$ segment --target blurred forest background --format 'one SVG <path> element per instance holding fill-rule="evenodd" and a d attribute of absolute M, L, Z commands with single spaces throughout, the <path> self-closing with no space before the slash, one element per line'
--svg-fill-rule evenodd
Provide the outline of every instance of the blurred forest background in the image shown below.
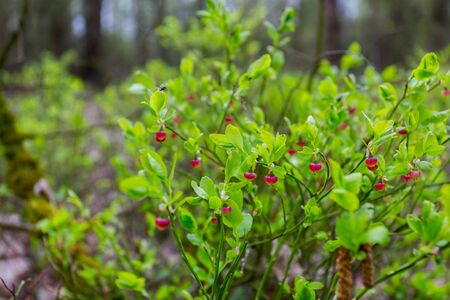
<path fill-rule="evenodd" d="M 167 48 L 164 39 L 164 32 L 156 30 L 166 21 L 169 25 L 165 30 L 176 30 L 176 27 L 186 28 L 190 19 L 196 16 L 196 12 L 204 8 L 206 0 L 30 0 L 29 5 L 29 14 L 26 27 L 6 65 L 9 70 L 16 69 L 32 61 L 38 60 L 44 52 L 50 51 L 58 56 L 69 50 L 75 50 L 78 55 L 73 67 L 73 72 L 95 82 L 105 83 L 122 78 L 127 75 L 134 66 L 141 65 L 150 59 L 159 58 L 173 65 L 178 64 L 180 57 L 179 49 Z M 446 0 L 379 0 L 375 1 L 361 0 L 323 0 L 325 19 L 325 50 L 345 49 L 353 41 L 357 41 L 364 46 L 363 53 L 374 65 L 381 68 L 393 63 L 400 64 L 407 63 L 419 50 L 436 51 L 443 48 L 450 39 L 450 2 Z M 319 0 L 226 0 L 227 4 L 233 9 L 242 11 L 242 19 L 258 16 L 261 22 L 252 33 L 254 39 L 264 44 L 269 42 L 263 22 L 265 13 L 270 21 L 276 21 L 285 6 L 291 6 L 297 9 L 297 29 L 287 50 L 288 65 L 294 68 L 301 68 L 308 64 L 314 55 L 314 47 L 316 38 Z M 12 0 L 2 0 L 0 4 L 0 45 L 4 45 L 8 37 L 17 27 L 22 9 L 22 1 Z M 330 61 L 338 61 L 338 55 L 333 55 Z M 168 15 L 177 18 L 165 20 Z"/>
<path fill-rule="evenodd" d="M 19 282 L 18 278 L 41 272 L 36 258 L 41 250 L 30 250 L 28 236 L 14 233 L 28 230 L 11 224 L 23 217 L 32 223 L 45 216 L 45 211 L 39 216 L 35 215 L 36 207 L 44 210 L 49 207 L 37 202 L 16 200 L 33 199 L 33 188 L 38 179 L 45 177 L 49 185 L 37 185 L 38 193 L 48 193 L 52 204 L 63 205 L 69 187 L 95 211 L 100 211 L 111 203 L 127 204 L 118 190 L 117 182 L 133 173 L 133 159 L 127 153 L 131 147 L 123 137 L 117 121 L 121 116 L 133 121 L 146 120 L 143 106 L 133 83 L 143 80 L 157 86 L 174 77 L 182 57 L 195 53 L 198 58 L 211 58 L 223 49 L 223 43 L 214 44 L 216 32 L 201 24 L 196 12 L 205 8 L 205 0 L 0 0 L 0 201 L 2 208 L 0 215 L 1 227 L 12 230 L 13 234 L 4 234 L 0 244 L 0 273 L 5 282 Z M 352 42 L 357 41 L 365 58 L 365 72 L 370 73 L 374 67 L 379 71 L 395 63 L 400 70 L 415 66 L 425 52 L 437 51 L 440 59 L 448 62 L 450 57 L 450 0 L 226 0 L 227 7 L 235 12 L 233 21 L 250 29 L 250 37 L 246 40 L 240 57 L 246 65 L 264 52 L 270 41 L 264 19 L 276 24 L 287 5 L 296 9 L 296 30 L 290 34 L 291 41 L 285 48 L 285 68 L 295 76 L 283 79 L 287 82 L 310 70 L 318 55 L 337 64 Z M 136 205 L 124 211 L 118 224 L 127 228 L 127 238 L 132 239 L 138 234 L 146 238 L 143 216 L 135 214 Z M 47 288 L 47 283 L 60 286 L 49 279 L 50 267 L 45 266 L 35 285 L 40 287 L 38 299 L 50 299 L 56 292 Z M 281 113 L 281 103 L 274 103 L 266 116 L 271 121 Z M 12 142 L 21 155 L 17 162 L 7 155 Z M 19 179 L 29 179 L 31 186 L 19 186 Z M 0 286 L 0 298 L 9 294 Z M 397 73 L 393 66 L 388 73 Z"/>

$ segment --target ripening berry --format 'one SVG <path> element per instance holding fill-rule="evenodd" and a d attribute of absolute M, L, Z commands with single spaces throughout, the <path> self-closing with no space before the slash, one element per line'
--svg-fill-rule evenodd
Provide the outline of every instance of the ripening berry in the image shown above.
<path fill-rule="evenodd" d="M 231 213 L 232 209 L 231 207 L 223 207 L 222 209 L 222 213 L 225 215 L 227 215 Z"/>
<path fill-rule="evenodd" d="M 211 222 L 212 224 L 216 224 L 217 222 L 217 218 L 216 217 L 212 217 Z"/>
<path fill-rule="evenodd" d="M 248 172 L 244 172 L 244 176 L 247 180 L 251 180 L 250 181 L 255 179 L 257 175 L 255 174 L 257 173 Z"/>
<path fill-rule="evenodd" d="M 367 158 L 365 162 L 368 167 L 377 165 L 378 163 L 378 159 L 375 157 L 371 157 Z"/>
<path fill-rule="evenodd" d="M 193 159 L 192 161 L 191 159 L 191 164 L 193 168 L 199 168 L 201 165 L 201 160 L 197 159 Z"/>
<path fill-rule="evenodd" d="M 155 220 L 155 224 L 156 226 L 159 230 L 163 230 L 170 226 L 170 219 L 166 218 L 161 218 L 157 217 Z"/>
<path fill-rule="evenodd" d="M 380 183 L 375 183 L 374 187 L 375 189 L 376 190 L 380 192 L 383 192 L 385 190 L 386 186 L 386 184 L 382 182 L 378 182 Z"/>
<path fill-rule="evenodd" d="M 372 171 L 372 172 L 377 170 L 378 168 L 378 164 L 375 165 L 367 166 L 368 170 Z"/>
<path fill-rule="evenodd" d="M 310 171 L 314 172 L 315 173 L 320 171 L 322 167 L 322 164 L 320 163 L 310 163 L 309 166 Z"/>
<path fill-rule="evenodd" d="M 421 173 L 420 171 L 413 171 L 413 170 L 409 172 L 408 175 L 411 176 L 412 179 L 416 179 L 420 177 Z"/>
<path fill-rule="evenodd" d="M 300 147 L 304 147 L 306 143 L 305 141 L 300 140 L 296 142 L 296 145 Z"/>
<path fill-rule="evenodd" d="M 268 184 L 274 184 L 278 181 L 278 177 L 276 176 L 272 176 L 268 175 L 264 177 L 264 182 Z"/>
<path fill-rule="evenodd" d="M 446 89 L 445 89 L 443 90 L 442 90 L 441 94 L 446 97 L 450 96 L 450 90 Z"/>
<path fill-rule="evenodd" d="M 229 116 L 226 116 L 224 119 L 225 123 L 230 124 L 233 122 L 233 117 Z"/>
<path fill-rule="evenodd" d="M 162 130 L 155 132 L 155 138 L 157 142 L 161 143 L 165 141 L 167 136 L 166 132 Z"/>
<path fill-rule="evenodd" d="M 413 179 L 411 175 L 405 175 L 403 176 L 402 177 L 402 182 L 404 183 L 408 183 Z"/>
<path fill-rule="evenodd" d="M 348 124 L 344 122 L 340 124 L 339 123 L 338 129 L 342 131 L 345 130 L 348 126 Z"/>
<path fill-rule="evenodd" d="M 187 99 L 189 102 L 193 102 L 195 98 L 193 95 L 189 95 L 187 98 Z"/>
<path fill-rule="evenodd" d="M 405 135 L 409 132 L 405 129 L 403 128 L 399 130 L 398 129 L 398 134 L 401 135 Z"/>
<path fill-rule="evenodd" d="M 288 149 L 287 153 L 288 151 L 288 154 L 293 155 L 296 153 L 296 150 L 292 148 Z"/>
<path fill-rule="evenodd" d="M 354 114 L 356 111 L 356 107 L 353 106 L 348 109 L 349 114 Z"/>
<path fill-rule="evenodd" d="M 175 139 L 177 136 L 177 134 L 173 132 L 171 134 L 171 138 Z"/>
<path fill-rule="evenodd" d="M 178 115 L 174 116 L 173 120 L 175 124 L 180 124 L 182 122 L 182 118 Z"/>

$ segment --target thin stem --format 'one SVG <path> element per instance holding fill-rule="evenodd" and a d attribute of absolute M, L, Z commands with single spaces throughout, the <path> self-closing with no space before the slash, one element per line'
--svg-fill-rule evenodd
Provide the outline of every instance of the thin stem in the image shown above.
<path fill-rule="evenodd" d="M 220 230 L 221 234 L 219 244 L 218 250 L 216 256 L 215 274 L 212 289 L 212 299 L 214 299 L 219 284 L 220 270 L 220 265 L 221 257 L 223 250 L 225 234 L 225 231 L 223 222 L 223 218 L 220 218 Z M 219 300 L 219 297 L 215 298 Z"/>

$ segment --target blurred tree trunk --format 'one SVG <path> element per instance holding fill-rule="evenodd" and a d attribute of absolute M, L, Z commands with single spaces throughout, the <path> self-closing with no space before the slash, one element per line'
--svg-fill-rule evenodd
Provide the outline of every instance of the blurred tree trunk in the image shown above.
<path fill-rule="evenodd" d="M 50 24 L 51 46 L 52 49 L 55 54 L 59 55 L 66 51 L 70 48 L 71 34 L 71 17 L 69 7 L 70 9 L 70 2 L 65 0 L 55 0 L 52 8 L 52 12 L 50 20 Z"/>
<path fill-rule="evenodd" d="M 450 39 L 449 20 L 448 0 L 436 0 L 433 5 L 432 18 L 431 22 L 434 26 L 431 28 L 432 40 L 431 42 L 435 49 L 440 49 L 446 47 Z"/>
<path fill-rule="evenodd" d="M 95 83 L 100 83 L 102 78 L 101 69 L 101 41 L 102 37 L 101 30 L 101 16 L 102 0 L 84 0 L 84 11 L 86 24 L 85 41 L 83 56 L 84 64 L 83 77 L 87 80 L 89 80 Z"/>
<path fill-rule="evenodd" d="M 162 48 L 160 44 L 156 35 L 155 30 L 158 27 L 163 23 L 164 19 L 166 16 L 166 5 L 167 0 L 153 0 L 153 6 L 155 9 L 155 13 L 153 14 L 154 18 L 154 20 L 151 27 L 152 27 L 152 37 L 153 37 L 152 41 L 153 47 L 152 46 L 153 52 L 153 57 L 157 57 L 161 58 L 166 61 L 168 60 L 170 56 L 168 54 L 166 50 Z"/>
<path fill-rule="evenodd" d="M 341 28 L 339 20 L 339 9 L 337 0 L 326 0 L 325 5 L 325 51 L 341 49 Z M 327 58 L 333 63 L 339 62 L 339 55 L 332 55 Z"/>
<path fill-rule="evenodd" d="M 145 4 L 148 4 L 148 0 L 136 0 L 135 2 L 136 8 L 135 12 L 136 28 L 137 28 L 135 37 L 137 48 L 137 55 L 136 59 L 139 64 L 145 63 L 149 56 L 149 51 L 148 47 L 149 41 L 148 37 L 149 33 L 149 25 L 148 18 L 149 14 L 147 12 L 148 6 Z"/>
<path fill-rule="evenodd" d="M 204 10 L 206 7 L 206 0 L 197 0 L 196 10 Z"/>

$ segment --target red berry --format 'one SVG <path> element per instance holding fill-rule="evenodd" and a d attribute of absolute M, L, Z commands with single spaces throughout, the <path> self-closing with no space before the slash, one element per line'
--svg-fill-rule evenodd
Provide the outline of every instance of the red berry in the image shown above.
<path fill-rule="evenodd" d="M 338 129 L 342 131 L 346 129 L 348 126 L 348 124 L 344 122 L 342 123 L 338 126 Z"/>
<path fill-rule="evenodd" d="M 399 131 L 398 129 L 398 134 L 401 135 L 405 135 L 409 132 L 405 129 L 400 129 Z"/>
<path fill-rule="evenodd" d="M 443 90 L 442 90 L 441 94 L 446 97 L 450 96 L 450 90 L 446 89 L 445 89 Z"/>
<path fill-rule="evenodd" d="M 156 226 L 159 230 L 163 230 L 170 226 L 170 219 L 166 218 L 161 218 L 157 217 L 155 220 L 155 224 Z"/>
<path fill-rule="evenodd" d="M 274 184 L 278 181 L 278 177 L 276 176 L 272 176 L 268 175 L 264 177 L 264 179 L 265 183 L 270 184 Z"/>
<path fill-rule="evenodd" d="M 375 183 L 374 187 L 375 189 L 376 190 L 381 192 L 385 190 L 386 186 L 386 184 L 382 182 L 378 182 L 380 183 Z"/>
<path fill-rule="evenodd" d="M 212 217 L 211 222 L 212 224 L 216 224 L 217 222 L 217 218 L 216 217 Z"/>
<path fill-rule="evenodd" d="M 223 207 L 222 209 L 222 213 L 225 215 L 227 215 L 231 213 L 232 209 L 231 207 Z"/>
<path fill-rule="evenodd" d="M 402 175 L 402 180 L 404 183 L 408 183 L 413 179 L 411 175 L 404 175 L 403 177 Z"/>
<path fill-rule="evenodd" d="M 320 171 L 322 167 L 322 164 L 320 163 L 310 163 L 309 166 L 310 171 L 314 172 L 315 173 Z"/>
<path fill-rule="evenodd" d="M 378 164 L 375 165 L 367 166 L 368 170 L 373 171 L 377 170 L 378 168 Z"/>
<path fill-rule="evenodd" d="M 233 118 L 234 117 L 228 116 L 224 118 L 225 123 L 229 124 L 233 122 Z"/>
<path fill-rule="evenodd" d="M 255 174 L 257 173 L 248 172 L 244 172 L 244 177 L 249 180 L 250 180 L 250 181 L 255 179 L 257 175 Z"/>
<path fill-rule="evenodd" d="M 179 116 L 178 115 L 174 116 L 173 120 L 175 124 L 180 124 L 182 120 L 183 119 Z"/>
<path fill-rule="evenodd" d="M 356 111 L 356 107 L 353 106 L 349 108 L 348 111 L 350 114 L 354 114 Z"/>
<path fill-rule="evenodd" d="M 166 132 L 162 130 L 155 132 L 155 138 L 157 142 L 161 143 L 165 141 L 167 136 Z"/>
<path fill-rule="evenodd" d="M 379 167 L 377 166 L 378 164 L 378 159 L 375 157 L 370 157 L 368 158 L 367 158 L 365 162 L 368 168 L 371 167 L 375 166 Z"/>
<path fill-rule="evenodd" d="M 192 161 L 191 159 L 191 164 L 193 168 L 199 168 L 201 164 L 201 160 L 197 159 L 193 159 Z"/>
<path fill-rule="evenodd" d="M 287 151 L 290 155 L 294 155 L 296 152 L 296 150 L 292 148 L 289 148 L 291 149 L 287 149 L 289 150 Z"/>
<path fill-rule="evenodd" d="M 187 98 L 189 102 L 193 102 L 195 98 L 193 95 L 189 95 Z"/>
<path fill-rule="evenodd" d="M 413 171 L 413 170 L 409 172 L 408 175 L 411 176 L 412 179 L 416 179 L 420 177 L 421 173 L 420 171 Z"/>
<path fill-rule="evenodd" d="M 300 147 L 301 147 L 305 146 L 306 142 L 305 142 L 301 140 L 300 140 L 295 144 Z"/>

